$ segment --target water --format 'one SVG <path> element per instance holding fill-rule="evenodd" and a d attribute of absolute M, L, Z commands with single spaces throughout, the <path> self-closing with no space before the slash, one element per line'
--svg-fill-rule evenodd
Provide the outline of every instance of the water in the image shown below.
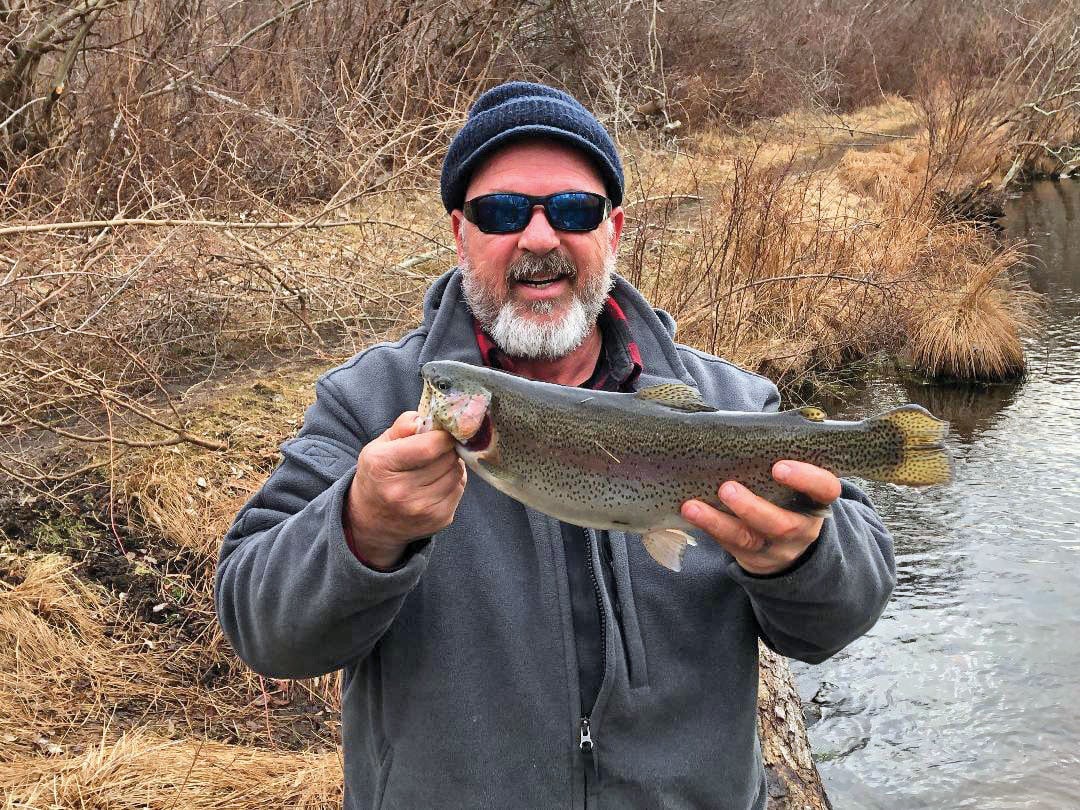
<path fill-rule="evenodd" d="M 896 541 L 899 585 L 876 628 L 822 666 L 795 665 L 797 683 L 810 715 L 821 713 L 808 732 L 835 810 L 1080 808 L 1080 384 L 1080 182 L 1039 183 L 1011 202 L 1005 223 L 1008 233 L 1030 242 L 1036 261 L 1030 272 L 1032 287 L 1046 296 L 1046 320 L 1038 336 L 1027 344 L 1030 372 L 1019 384 L 984 387 L 925 385 L 888 377 L 872 380 L 831 407 L 842 415 L 855 416 L 907 401 L 920 403 L 952 423 L 952 446 L 957 462 L 956 482 L 948 488 L 914 490 L 884 485 L 868 487 Z"/>

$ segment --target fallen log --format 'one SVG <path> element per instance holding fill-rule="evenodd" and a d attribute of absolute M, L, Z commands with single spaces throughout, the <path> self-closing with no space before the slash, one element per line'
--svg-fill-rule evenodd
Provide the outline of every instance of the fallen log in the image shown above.
<path fill-rule="evenodd" d="M 786 660 L 760 644 L 758 709 L 759 733 L 766 773 L 769 810 L 832 810 L 832 806 L 826 794 L 809 745 L 799 696 Z"/>

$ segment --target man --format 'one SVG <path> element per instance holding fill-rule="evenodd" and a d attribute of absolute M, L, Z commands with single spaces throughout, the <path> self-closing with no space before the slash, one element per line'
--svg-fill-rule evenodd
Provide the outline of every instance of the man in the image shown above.
<path fill-rule="evenodd" d="M 779 395 L 768 380 L 673 342 L 674 322 L 611 271 L 622 227 L 623 174 L 615 146 L 602 126 L 570 96 L 542 85 L 510 82 L 481 95 L 447 153 L 440 187 L 458 248 L 460 268 L 438 279 L 426 295 L 423 325 L 396 343 L 374 346 L 322 377 L 298 437 L 282 445 L 283 462 L 244 507 L 224 541 L 216 587 L 218 614 L 230 642 L 249 665 L 274 678 L 303 678 L 345 668 L 342 713 L 347 808 L 765 808 L 765 780 L 755 731 L 758 638 L 789 657 L 820 662 L 869 628 L 881 612 L 895 580 L 891 541 L 864 494 L 807 463 L 780 462 L 775 477 L 833 509 L 828 521 L 783 511 L 731 481 L 718 490 L 731 516 L 700 502 L 685 503 L 682 514 L 702 531 L 678 575 L 654 563 L 636 537 L 569 526 L 523 506 L 466 473 L 446 432 L 414 433 L 422 363 L 439 358 L 491 365 L 535 379 L 608 390 L 631 390 L 671 380 L 694 386 L 716 408 L 753 411 L 777 409 Z"/>

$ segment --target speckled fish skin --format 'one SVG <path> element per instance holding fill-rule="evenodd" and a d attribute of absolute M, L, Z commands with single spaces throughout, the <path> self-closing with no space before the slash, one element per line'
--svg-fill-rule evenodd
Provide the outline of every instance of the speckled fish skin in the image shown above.
<path fill-rule="evenodd" d="M 532 381 L 490 369 L 445 360 L 424 365 L 425 393 L 420 410 L 429 427 L 442 427 L 456 436 L 458 453 L 470 468 L 491 485 L 530 506 L 570 524 L 646 534 L 666 529 L 684 531 L 694 528 L 679 516 L 682 502 L 696 498 L 724 510 L 716 491 L 725 480 L 736 480 L 770 502 L 795 511 L 818 514 L 822 508 L 771 478 L 772 465 L 782 459 L 805 461 L 838 474 L 916 485 L 943 483 L 951 478 L 951 462 L 941 444 L 947 425 L 914 404 L 859 422 L 825 421 L 824 413 L 812 408 L 774 413 L 720 412 L 700 402 L 694 390 L 681 385 L 661 386 L 634 394 L 599 392 Z M 486 407 L 484 424 L 463 431 L 454 414 Z"/>

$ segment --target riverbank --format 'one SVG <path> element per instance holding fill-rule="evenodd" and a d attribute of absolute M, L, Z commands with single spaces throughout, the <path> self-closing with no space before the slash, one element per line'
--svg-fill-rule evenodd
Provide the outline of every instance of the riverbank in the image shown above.
<path fill-rule="evenodd" d="M 1080 712 L 1073 699 L 1076 672 L 1080 664 L 1080 595 L 1073 576 L 1079 561 L 1080 490 L 1075 484 L 1080 454 L 1075 428 L 1080 407 L 1080 233 L 1075 224 L 1080 205 L 1080 180 L 1035 183 L 1010 197 L 1003 223 L 1009 234 L 1030 241 L 1034 258 L 1025 273 L 1047 303 L 1038 334 L 1026 343 L 1031 365 L 1023 381 L 996 385 L 927 384 L 881 367 L 857 376 L 834 397 L 816 401 L 844 418 L 911 400 L 949 421 L 957 478 L 949 487 L 923 491 L 873 485 L 872 496 L 896 543 L 898 584 L 881 620 L 856 646 L 820 666 L 792 665 L 811 718 L 809 736 L 833 805 L 864 810 L 977 807 L 981 810 L 1013 810 L 1020 807 L 1059 808 L 1074 806 L 1080 777 Z"/>

